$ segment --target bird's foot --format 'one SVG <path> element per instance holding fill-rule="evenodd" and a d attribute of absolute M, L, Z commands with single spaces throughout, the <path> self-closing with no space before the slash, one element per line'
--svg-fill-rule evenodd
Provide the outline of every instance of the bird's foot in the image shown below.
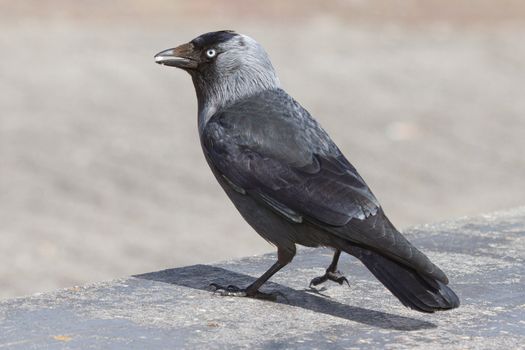
<path fill-rule="evenodd" d="M 249 297 L 259 299 L 272 301 L 276 301 L 278 296 L 280 296 L 287 300 L 285 295 L 280 292 L 276 292 L 268 293 L 260 292 L 259 290 L 251 291 L 247 289 L 243 289 L 236 286 L 232 285 L 225 287 L 215 283 L 211 283 L 210 287 L 215 294 L 219 294 L 221 296 Z"/>
<path fill-rule="evenodd" d="M 333 272 L 329 271 L 325 271 L 327 272 L 322 276 L 317 277 L 311 280 L 310 284 L 309 285 L 310 287 L 319 285 L 329 280 L 333 281 L 341 285 L 346 282 L 349 287 L 350 285 L 347 279 L 347 278 L 338 271 Z"/>

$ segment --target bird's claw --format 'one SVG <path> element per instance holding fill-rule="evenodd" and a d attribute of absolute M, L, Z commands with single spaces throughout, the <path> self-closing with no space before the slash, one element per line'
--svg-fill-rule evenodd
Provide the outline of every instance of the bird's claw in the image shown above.
<path fill-rule="evenodd" d="M 259 299 L 272 301 L 276 301 L 278 296 L 279 296 L 288 301 L 287 297 L 283 293 L 278 291 L 270 293 L 261 292 L 257 290 L 253 292 L 248 292 L 247 289 L 242 289 L 236 286 L 232 285 L 225 287 L 215 283 L 211 283 L 209 288 L 212 288 L 213 293 L 222 296 L 247 297 Z"/>
<path fill-rule="evenodd" d="M 209 287 L 214 288 L 213 291 L 214 294 L 218 294 L 222 296 L 234 296 L 243 297 L 247 296 L 247 295 L 246 291 L 235 286 L 231 285 L 224 287 L 215 283 L 211 283 Z"/>
<path fill-rule="evenodd" d="M 334 281 L 340 285 L 342 285 L 346 282 L 348 286 L 350 286 L 349 282 L 345 276 L 343 275 L 338 271 L 334 272 L 328 271 L 322 276 L 320 276 L 312 279 L 309 285 L 310 287 L 315 286 L 316 286 L 325 282 L 328 280 Z"/>

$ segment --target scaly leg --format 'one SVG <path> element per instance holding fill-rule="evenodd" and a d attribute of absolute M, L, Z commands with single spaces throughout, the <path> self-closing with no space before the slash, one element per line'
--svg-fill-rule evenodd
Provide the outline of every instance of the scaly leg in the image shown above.
<path fill-rule="evenodd" d="M 341 286 L 345 281 L 349 286 L 349 283 L 345 276 L 342 275 L 337 269 L 338 262 L 341 252 L 340 250 L 336 250 L 333 257 L 332 261 L 328 268 L 326 269 L 326 273 L 322 276 L 317 277 L 311 280 L 310 286 L 316 286 L 329 280 L 339 283 Z"/>
<path fill-rule="evenodd" d="M 211 287 L 215 288 L 214 292 L 219 294 L 222 296 L 232 296 L 249 297 L 270 300 L 276 300 L 277 296 L 280 295 L 284 297 L 281 293 L 264 293 L 259 291 L 259 288 L 269 279 L 292 260 L 295 254 L 295 249 L 292 251 L 282 249 L 278 247 L 278 261 L 271 266 L 264 274 L 246 288 L 242 288 L 232 285 L 224 287 L 215 283 L 210 284 Z"/>

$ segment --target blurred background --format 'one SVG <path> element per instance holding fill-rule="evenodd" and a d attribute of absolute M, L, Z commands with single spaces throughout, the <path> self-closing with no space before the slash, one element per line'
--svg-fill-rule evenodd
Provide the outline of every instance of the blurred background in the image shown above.
<path fill-rule="evenodd" d="M 241 218 L 217 185 L 202 156 L 196 128 L 196 102 L 190 77 L 182 71 L 154 64 L 152 55 L 212 30 L 233 29 L 256 38 L 269 52 L 284 88 L 307 108 L 322 124 L 368 182 L 393 222 L 400 228 L 525 204 L 525 2 L 518 0 L 449 0 L 245 1 L 101 0 L 83 1 L 13 0 L 0 3 L 0 299 L 121 276 L 274 251 Z"/>

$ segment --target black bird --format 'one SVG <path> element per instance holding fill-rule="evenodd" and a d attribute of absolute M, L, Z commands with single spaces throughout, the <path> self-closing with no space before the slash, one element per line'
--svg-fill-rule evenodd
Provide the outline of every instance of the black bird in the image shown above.
<path fill-rule="evenodd" d="M 253 38 L 231 31 L 219 31 L 204 34 L 183 45 L 160 52 L 154 57 L 157 63 L 184 69 L 192 78 L 198 101 L 198 125 L 201 144 L 207 161 L 215 177 L 246 221 L 264 238 L 277 247 L 278 259 L 263 275 L 246 288 L 214 286 L 219 294 L 273 299 L 276 295 L 259 292 L 261 285 L 292 260 L 296 252 L 296 244 L 312 247 L 326 246 L 335 249 L 333 260 L 324 275 L 313 279 L 310 285 L 317 285 L 330 279 L 341 284 L 348 281 L 337 270 L 338 260 L 342 251 L 357 257 L 405 306 L 423 312 L 452 309 L 459 306 L 459 299 L 449 287 L 446 275 L 421 252 L 402 236 L 385 215 L 378 201 L 362 178 L 318 123 L 303 107 L 279 87 L 279 80 L 265 50 Z"/>

